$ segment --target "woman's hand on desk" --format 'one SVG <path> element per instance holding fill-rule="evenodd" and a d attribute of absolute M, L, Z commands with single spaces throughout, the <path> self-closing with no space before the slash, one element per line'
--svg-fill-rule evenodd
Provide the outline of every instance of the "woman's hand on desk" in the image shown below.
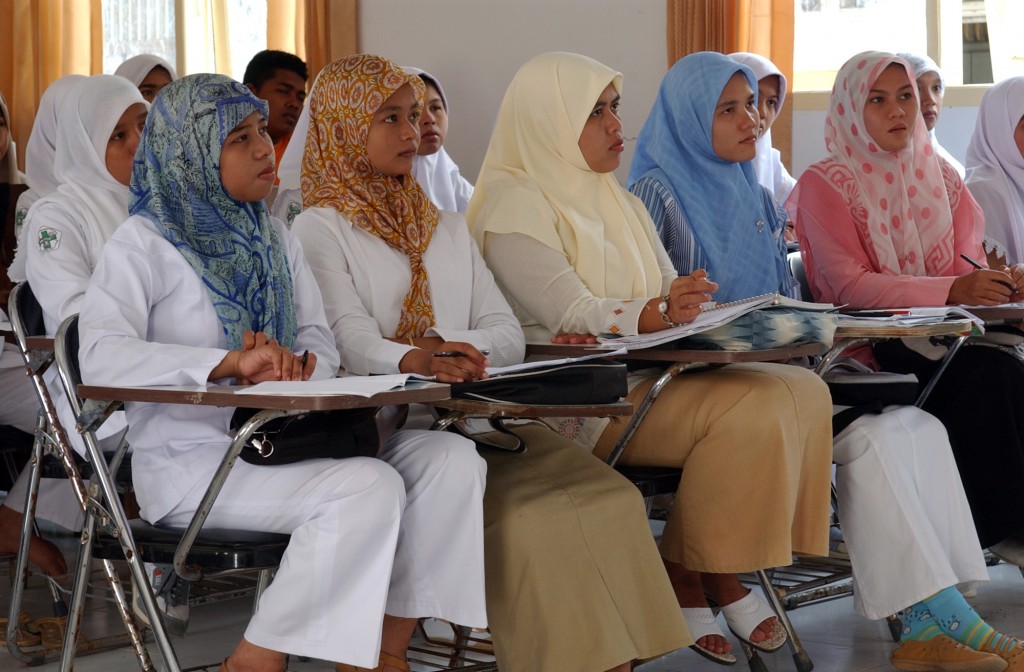
<path fill-rule="evenodd" d="M 209 375 L 209 380 L 218 380 L 226 378 L 235 378 L 237 384 L 251 384 L 268 381 L 287 381 L 308 380 L 316 367 L 316 354 L 307 352 L 300 356 L 279 345 L 276 339 L 268 339 L 264 332 L 247 331 L 243 336 L 241 350 L 230 351 L 221 362 Z"/>
<path fill-rule="evenodd" d="M 1011 301 L 1011 296 L 1016 293 L 1014 281 L 1011 275 L 998 270 L 981 269 L 959 277 L 954 281 L 949 291 L 947 303 L 953 305 L 997 305 Z"/>
<path fill-rule="evenodd" d="M 490 364 L 490 360 L 470 343 L 443 341 L 433 348 L 418 347 L 408 351 L 398 364 L 401 373 L 416 373 L 428 376 L 436 376 L 438 381 L 447 383 L 460 382 L 469 382 L 487 378 L 486 368 Z"/>

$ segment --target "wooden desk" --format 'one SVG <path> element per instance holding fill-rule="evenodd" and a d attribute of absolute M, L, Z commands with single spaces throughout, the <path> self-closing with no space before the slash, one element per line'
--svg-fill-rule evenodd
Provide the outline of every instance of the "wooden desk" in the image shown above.
<path fill-rule="evenodd" d="M 89 400 L 109 402 L 141 402 L 267 409 L 292 411 L 322 411 L 383 406 L 395 404 L 424 403 L 436 402 L 450 398 L 450 389 L 447 384 L 431 382 L 410 382 L 406 387 L 381 392 L 369 397 L 348 394 L 304 395 L 275 395 L 237 394 L 246 387 L 210 384 L 193 386 L 108 387 L 80 384 L 77 389 L 79 397 Z"/>

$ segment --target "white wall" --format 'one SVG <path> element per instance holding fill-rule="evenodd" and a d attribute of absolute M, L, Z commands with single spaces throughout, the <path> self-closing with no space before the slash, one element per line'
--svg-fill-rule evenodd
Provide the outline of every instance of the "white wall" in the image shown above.
<path fill-rule="evenodd" d="M 476 179 L 505 89 L 520 66 L 532 56 L 548 51 L 573 51 L 593 57 L 624 74 L 623 106 L 626 146 L 618 176 L 624 183 L 638 130 L 645 120 L 666 69 L 665 0 L 433 0 L 424 3 L 405 0 L 374 0 L 360 4 L 360 51 L 382 55 L 403 65 L 415 65 L 435 75 L 445 89 L 450 109 L 450 131 L 445 146 L 468 180 Z"/>
<path fill-rule="evenodd" d="M 792 176 L 797 177 L 810 165 L 825 157 L 824 132 L 826 110 L 795 110 L 793 116 L 793 133 Z M 963 164 L 967 146 L 974 129 L 979 108 L 975 106 L 944 106 L 940 116 L 936 131 L 940 144 Z"/>

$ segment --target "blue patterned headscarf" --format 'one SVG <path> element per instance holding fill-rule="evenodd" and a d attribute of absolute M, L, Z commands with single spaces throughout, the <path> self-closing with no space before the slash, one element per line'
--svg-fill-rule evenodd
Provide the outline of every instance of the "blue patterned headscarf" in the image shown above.
<path fill-rule="evenodd" d="M 699 52 L 687 56 L 676 63 L 664 77 L 652 110 L 640 132 L 628 179 L 630 187 L 645 175 L 656 178 L 671 190 L 707 259 L 709 276 L 721 286 L 714 296 L 719 301 L 729 301 L 778 290 L 787 276 L 779 245 L 772 232 L 785 229 L 777 208 L 768 208 L 751 162 L 732 162 L 721 158 L 713 151 L 712 126 L 718 101 L 727 83 L 736 72 L 744 73 L 756 97 L 757 81 L 749 68 L 719 53 Z"/>
<path fill-rule="evenodd" d="M 291 273 L 279 239 L 264 202 L 240 202 L 225 192 L 220 175 L 221 149 L 228 134 L 254 111 L 268 117 L 268 104 L 254 97 L 245 86 L 227 77 L 210 73 L 184 77 L 166 86 L 154 101 L 135 158 L 130 188 L 130 215 L 140 214 L 151 220 L 199 274 L 224 329 L 229 349 L 240 349 L 245 330 L 262 331 L 285 347 L 293 347 L 296 334 L 296 320 Z"/>

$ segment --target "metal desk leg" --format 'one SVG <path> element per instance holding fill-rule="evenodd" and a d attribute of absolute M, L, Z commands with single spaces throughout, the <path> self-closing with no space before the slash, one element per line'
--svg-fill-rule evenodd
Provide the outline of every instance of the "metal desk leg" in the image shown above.
<path fill-rule="evenodd" d="M 843 339 L 835 344 L 823 355 L 821 360 L 814 370 L 818 376 L 822 376 L 834 366 L 836 360 L 849 349 L 870 343 L 872 339 L 866 338 L 854 338 L 850 339 Z"/>
<path fill-rule="evenodd" d="M 949 349 L 949 350 L 942 360 L 936 372 L 933 374 L 928 383 L 915 402 L 915 406 L 919 408 L 923 407 L 938 381 L 948 367 L 954 357 L 969 337 L 965 336 L 960 336 Z"/>

